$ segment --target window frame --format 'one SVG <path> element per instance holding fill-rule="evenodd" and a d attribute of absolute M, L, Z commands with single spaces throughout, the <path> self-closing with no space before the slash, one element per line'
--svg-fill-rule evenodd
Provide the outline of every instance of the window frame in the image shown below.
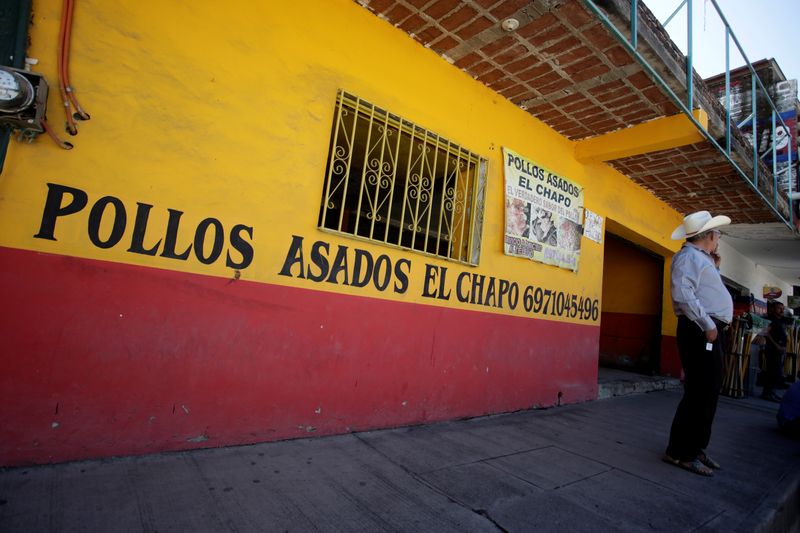
<path fill-rule="evenodd" d="M 470 266 L 478 266 L 480 259 L 487 176 L 487 159 L 414 123 L 340 89 L 337 96 L 318 218 L 318 230 L 422 254 Z M 359 127 L 367 133 L 365 146 L 356 145 L 363 140 L 356 135 Z M 363 235 L 359 228 L 365 218 L 369 223 L 369 235 Z M 375 236 L 376 222 L 384 226 L 383 239 Z M 352 195 L 354 186 L 358 188 L 358 200 L 354 211 Z M 438 220 L 437 229 L 430 226 L 434 211 Z M 398 239 L 389 239 L 390 230 L 398 232 Z M 424 227 L 419 225 L 425 212 L 428 216 Z M 370 154 L 377 149 L 381 152 L 377 159 Z M 398 188 L 402 189 L 402 199 L 396 200 Z M 412 172 L 412 160 L 414 166 L 419 165 L 419 172 Z M 406 241 L 411 234 L 411 246 L 404 242 L 404 231 Z M 351 213 L 355 213 L 355 223 L 349 221 Z M 386 217 L 381 211 L 387 200 Z M 363 211 L 365 189 L 367 212 Z M 338 212 L 338 222 L 329 218 Z M 368 187 L 374 187 L 374 197 L 369 193 Z M 442 251 L 442 243 L 446 243 L 446 256 Z M 409 209 L 412 202 L 416 202 L 416 209 Z M 405 149 L 401 151 L 403 141 L 407 142 Z M 358 180 L 357 186 L 350 183 L 354 179 Z M 377 142 L 371 138 L 376 131 Z M 405 219 L 408 210 L 410 223 Z M 423 211 L 418 210 L 424 200 Z"/>

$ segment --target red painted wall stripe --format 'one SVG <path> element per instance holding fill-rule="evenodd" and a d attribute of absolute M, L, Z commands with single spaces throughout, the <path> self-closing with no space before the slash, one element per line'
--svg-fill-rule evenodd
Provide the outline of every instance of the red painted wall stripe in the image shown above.
<path fill-rule="evenodd" d="M 560 390 L 565 404 L 596 398 L 598 327 L 537 320 L 360 297 L 0 248 L 0 284 L 7 311 L 0 340 L 2 367 L 0 381 L 0 464 L 13 465 L 256 442 L 412 424 L 555 404 Z"/>
<path fill-rule="evenodd" d="M 661 340 L 660 328 L 661 324 L 661 317 L 656 315 L 610 312 L 602 312 L 599 348 L 601 362 L 608 365 L 634 368 L 646 371 L 659 371 L 656 361 L 659 355 L 658 351 Z"/>
<path fill-rule="evenodd" d="M 677 348 L 677 341 L 675 336 L 667 335 L 662 335 L 661 340 L 661 356 L 660 361 L 661 365 L 660 372 L 663 375 L 675 377 L 682 377 L 682 366 Z"/>

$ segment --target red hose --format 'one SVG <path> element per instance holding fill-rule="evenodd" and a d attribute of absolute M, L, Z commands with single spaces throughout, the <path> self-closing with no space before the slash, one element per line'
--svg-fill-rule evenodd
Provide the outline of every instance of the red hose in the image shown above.
<path fill-rule="evenodd" d="M 63 38 L 63 75 L 66 93 L 75 109 L 79 119 L 84 120 L 89 120 L 90 116 L 83 110 L 78 101 L 70 82 L 69 73 L 69 65 L 70 47 L 74 10 L 74 0 L 65 0 L 67 7 L 65 32 Z"/>
<path fill-rule="evenodd" d="M 59 88 L 66 115 L 66 130 L 71 135 L 77 135 L 77 127 L 71 112 L 69 96 L 68 96 L 64 74 L 64 58 L 65 36 L 67 32 L 68 12 L 70 5 L 70 0 L 64 0 L 62 7 L 59 35 L 58 60 L 58 66 Z M 56 143 L 60 143 L 60 140 Z"/>
<path fill-rule="evenodd" d="M 74 147 L 71 143 L 61 140 L 55 133 L 44 118 L 39 121 L 41 125 L 45 131 L 56 144 L 61 148 L 66 150 L 70 150 Z"/>

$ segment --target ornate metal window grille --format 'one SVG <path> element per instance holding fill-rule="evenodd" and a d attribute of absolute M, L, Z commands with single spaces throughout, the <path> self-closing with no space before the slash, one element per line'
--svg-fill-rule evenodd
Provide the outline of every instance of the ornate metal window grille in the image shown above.
<path fill-rule="evenodd" d="M 486 162 L 478 156 L 425 129 L 340 90 L 338 94 L 319 221 L 319 228 L 476 266 L 479 261 L 484 199 Z"/>

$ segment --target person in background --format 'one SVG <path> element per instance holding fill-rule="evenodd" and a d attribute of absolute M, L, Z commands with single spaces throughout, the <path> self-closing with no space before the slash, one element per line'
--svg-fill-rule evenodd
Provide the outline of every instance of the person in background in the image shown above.
<path fill-rule="evenodd" d="M 764 347 L 765 353 L 765 368 L 764 383 L 761 398 L 769 401 L 780 402 L 781 398 L 774 391 L 783 384 L 783 367 L 786 348 L 788 338 L 784 323 L 784 304 L 773 301 L 768 304 L 768 316 L 770 323 L 764 336 L 766 340 Z"/>
<path fill-rule="evenodd" d="M 678 406 L 672 423 L 668 445 L 663 460 L 668 463 L 705 476 L 712 476 L 714 470 L 721 466 L 709 456 L 705 450 L 709 443 L 722 379 L 724 337 L 733 316 L 733 301 L 723 283 L 718 270 L 720 259 L 717 251 L 721 233 L 717 228 L 729 224 L 732 220 L 726 216 L 713 216 L 707 211 L 699 211 L 686 216 L 683 222 L 672 234 L 672 240 L 687 239 L 680 251 L 673 257 L 671 267 L 671 293 L 673 308 L 678 320 L 676 337 L 679 355 L 684 372 L 684 394 Z"/>
<path fill-rule="evenodd" d="M 785 433 L 795 438 L 800 438 L 800 381 L 796 381 L 783 396 L 777 415 L 778 426 Z"/>

